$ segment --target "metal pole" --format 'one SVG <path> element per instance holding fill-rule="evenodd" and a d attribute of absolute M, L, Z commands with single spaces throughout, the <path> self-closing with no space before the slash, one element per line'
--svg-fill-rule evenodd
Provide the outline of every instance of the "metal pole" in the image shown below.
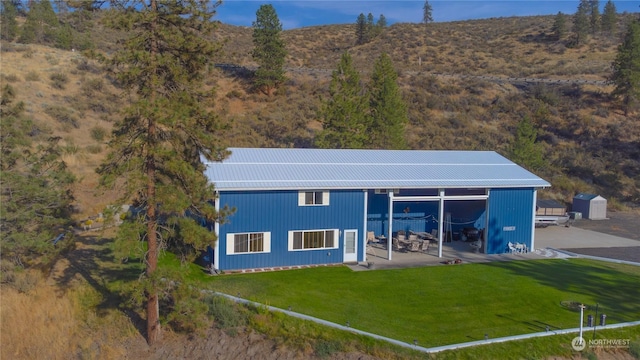
<path fill-rule="evenodd" d="M 584 341 L 583 338 L 583 321 L 584 309 L 586 308 L 582 303 L 580 306 L 580 318 L 579 335 L 580 341 Z"/>

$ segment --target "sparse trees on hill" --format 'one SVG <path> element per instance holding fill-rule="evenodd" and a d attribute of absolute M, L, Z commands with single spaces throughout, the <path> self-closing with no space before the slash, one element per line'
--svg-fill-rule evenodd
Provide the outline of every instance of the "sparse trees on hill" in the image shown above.
<path fill-rule="evenodd" d="M 407 107 L 404 101 L 399 87 L 397 83 L 397 73 L 394 68 L 390 57 L 384 52 L 375 62 L 370 82 L 368 86 L 369 98 L 369 105 L 371 120 L 371 147 L 382 149 L 404 149 L 407 147 L 405 137 L 405 126 L 408 122 L 408 118 Z"/>
<path fill-rule="evenodd" d="M 16 37 L 18 33 L 18 27 L 16 18 L 17 14 L 17 9 L 15 5 L 10 1 L 0 2 L 0 39 L 8 41 L 12 41 Z"/>
<path fill-rule="evenodd" d="M 372 13 L 369 13 L 366 17 L 362 12 L 358 17 L 356 21 L 355 33 L 356 37 L 356 44 L 359 45 L 365 44 L 371 41 L 381 33 L 387 25 L 386 18 L 381 14 L 377 22 L 374 24 L 374 17 Z"/>
<path fill-rule="evenodd" d="M 322 111 L 319 116 L 323 124 L 323 130 L 317 135 L 315 143 L 317 147 L 326 148 L 364 148 L 387 149 L 406 149 L 405 134 L 405 126 L 408 121 L 407 108 L 397 84 L 397 75 L 390 58 L 387 54 L 383 54 L 376 60 L 370 81 L 365 89 L 361 83 L 359 74 L 353 65 L 351 57 L 348 53 L 344 53 L 337 69 L 333 72 L 330 87 L 330 97 L 325 103 Z"/>
<path fill-rule="evenodd" d="M 189 262 L 200 252 L 215 244 L 216 235 L 200 225 L 200 221 L 211 223 L 221 221 L 222 217 L 210 200 L 214 197 L 214 188 L 206 179 L 201 156 L 213 161 L 220 161 L 228 154 L 220 140 L 222 125 L 211 110 L 214 93 L 203 84 L 205 71 L 220 50 L 220 45 L 210 41 L 215 25 L 212 19 L 219 2 L 197 1 L 161 2 L 157 0 L 131 1 L 113 2 L 112 10 L 105 20 L 107 25 L 123 32 L 127 37 L 119 50 L 105 61 L 114 75 L 133 101 L 122 113 L 123 117 L 115 126 L 108 156 L 98 170 L 103 186 L 117 187 L 122 196 L 121 201 L 133 201 L 144 214 L 119 226 L 117 238 L 118 249 L 129 250 L 121 255 L 141 259 L 146 267 L 134 297 L 146 303 L 147 323 L 147 340 L 151 345 L 160 339 L 160 296 L 176 310 L 168 319 L 182 329 L 192 329 L 198 326 L 198 310 L 204 310 L 197 291 L 186 297 L 177 296 L 171 281 L 160 281 L 164 278 L 180 280 L 181 271 L 173 272 L 158 266 L 158 258 L 162 250 L 171 247 L 180 251 L 180 256 Z"/>
<path fill-rule="evenodd" d="M 608 0 L 604 7 L 604 10 L 602 15 L 602 19 L 601 23 L 603 31 L 611 35 L 615 34 L 617 27 L 617 12 L 615 4 L 610 0 Z"/>
<path fill-rule="evenodd" d="M 49 0 L 42 0 L 44 1 L 32 2 L 30 5 L 24 25 L 23 25 L 19 41 L 23 43 L 33 43 L 50 44 L 54 43 L 57 30 L 59 23 L 58 19 Z"/>
<path fill-rule="evenodd" d="M 252 53 L 253 58 L 258 62 L 259 66 L 255 74 L 254 84 L 255 88 L 270 96 L 285 80 L 284 65 L 286 54 L 285 44 L 280 37 L 282 26 L 276 13 L 275 8 L 269 4 L 267 5 L 261 5 L 256 14 L 256 21 L 253 22 L 253 39 L 254 49 Z"/>
<path fill-rule="evenodd" d="M 323 130 L 316 136 L 315 145 L 320 148 L 349 148 L 356 149 L 368 147 L 370 141 L 368 109 L 365 93 L 359 74 L 354 67 L 351 56 L 345 52 L 341 57 L 337 69 L 333 71 L 329 91 L 330 96 L 324 103 L 319 117 L 323 125 Z"/>
<path fill-rule="evenodd" d="M 611 79 L 615 86 L 611 95 L 622 98 L 625 114 L 626 116 L 637 107 L 640 101 L 640 19 L 634 21 L 629 25 L 623 41 L 619 46 L 617 56 L 613 63 L 613 73 Z"/>

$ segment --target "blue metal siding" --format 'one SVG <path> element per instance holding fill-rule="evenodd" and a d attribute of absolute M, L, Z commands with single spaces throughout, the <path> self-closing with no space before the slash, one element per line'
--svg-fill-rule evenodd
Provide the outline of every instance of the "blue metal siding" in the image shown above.
<path fill-rule="evenodd" d="M 508 242 L 517 243 L 525 243 L 529 249 L 531 247 L 533 212 L 533 189 L 492 189 L 490 193 L 488 208 L 489 215 L 486 250 L 487 254 L 498 254 L 507 252 Z"/>
<path fill-rule="evenodd" d="M 298 191 L 286 191 L 220 192 L 220 206 L 236 207 L 236 212 L 228 218 L 228 222 L 220 226 L 219 242 L 220 262 L 217 267 L 222 270 L 276 267 L 300 265 L 342 263 L 343 259 L 343 238 L 345 229 L 358 229 L 358 249 L 362 249 L 364 209 L 364 192 L 360 190 L 329 190 L 329 206 L 298 206 Z M 294 230 L 319 230 L 322 229 L 339 229 L 338 248 L 300 251 L 288 251 L 288 232 Z M 226 237 L 228 233 L 245 233 L 248 232 L 271 232 L 271 253 L 238 254 L 226 255 Z M 358 261 L 362 260 L 360 250 Z"/>

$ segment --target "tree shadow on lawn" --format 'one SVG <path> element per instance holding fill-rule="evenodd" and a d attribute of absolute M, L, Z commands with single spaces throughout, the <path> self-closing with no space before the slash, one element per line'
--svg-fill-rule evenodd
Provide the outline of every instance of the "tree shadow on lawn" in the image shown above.
<path fill-rule="evenodd" d="M 564 299 L 560 301 L 583 301 L 587 299 L 595 303 L 586 305 L 598 305 L 600 311 L 607 311 L 608 319 L 622 322 L 638 320 L 640 313 L 640 303 L 636 300 L 640 298 L 640 289 L 638 285 L 640 270 L 636 274 L 619 270 L 615 268 L 629 266 L 631 271 L 637 270 L 629 265 L 620 265 L 580 259 L 565 260 L 553 259 L 553 260 L 496 262 L 486 263 L 481 265 L 496 267 L 509 271 L 515 276 L 522 276 L 535 280 L 541 285 L 557 289 L 564 292 L 576 294 L 574 298 Z"/>
<path fill-rule="evenodd" d="M 107 284 L 114 281 L 129 282 L 137 280 L 141 274 L 141 270 L 131 265 L 125 265 L 116 260 L 108 244 L 114 240 L 97 236 L 77 236 L 78 241 L 83 244 L 66 255 L 69 265 L 62 272 L 54 277 L 61 288 L 68 289 L 72 287 L 74 280 L 79 276 L 100 293 L 102 301 L 97 305 L 97 315 L 104 315 L 108 309 L 123 311 L 129 318 L 138 331 L 146 337 L 146 323 L 137 312 L 127 306 L 122 306 L 126 301 L 118 292 L 109 288 Z M 129 263 L 136 263 L 130 260 Z"/>

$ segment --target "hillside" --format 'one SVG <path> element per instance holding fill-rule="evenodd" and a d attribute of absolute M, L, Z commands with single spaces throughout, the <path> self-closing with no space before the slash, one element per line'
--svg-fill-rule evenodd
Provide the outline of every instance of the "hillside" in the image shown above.
<path fill-rule="evenodd" d="M 399 73 L 399 80 L 409 111 L 410 123 L 405 134 L 411 149 L 471 149 L 494 150 L 506 155 L 517 122 L 524 116 L 529 116 L 539 128 L 539 139 L 544 145 L 548 167 L 537 173 L 554 184 L 540 196 L 569 201 L 576 192 L 595 192 L 611 199 L 610 204 L 637 206 L 640 201 L 640 131 L 636 125 L 638 114 L 626 118 L 608 95 L 612 88 L 605 83 L 621 36 L 593 36 L 587 45 L 577 48 L 568 47 L 569 40 L 554 41 L 550 35 L 553 16 L 522 17 L 428 24 L 394 24 L 368 44 L 355 46 L 354 25 L 327 25 L 283 31 L 283 38 L 287 45 L 287 84 L 271 99 L 250 90 L 251 69 L 256 65 L 250 57 L 252 28 L 220 25 L 214 40 L 224 41 L 223 53 L 213 62 L 235 66 L 212 68 L 209 83 L 217 87 L 217 113 L 232 126 L 224 141 L 230 146 L 281 147 L 310 147 L 317 132 L 322 126 L 316 118 L 322 99 L 328 95 L 328 82 L 341 54 L 348 50 L 366 82 L 374 60 L 383 52 L 389 53 Z M 126 102 L 99 63 L 78 52 L 71 52 L 35 45 L 3 44 L 1 56 L 1 80 L 17 89 L 18 100 L 25 101 L 28 112 L 44 131 L 49 130 L 63 138 L 68 166 L 81 178 L 76 194 L 78 218 L 97 214 L 109 201 L 111 195 L 96 193 L 97 179 L 94 170 L 105 155 L 109 132 Z M 118 35 L 104 30 L 97 22 L 93 29 L 93 37 L 99 51 L 107 54 L 115 48 Z M 620 29 L 632 17 L 620 15 Z"/>

